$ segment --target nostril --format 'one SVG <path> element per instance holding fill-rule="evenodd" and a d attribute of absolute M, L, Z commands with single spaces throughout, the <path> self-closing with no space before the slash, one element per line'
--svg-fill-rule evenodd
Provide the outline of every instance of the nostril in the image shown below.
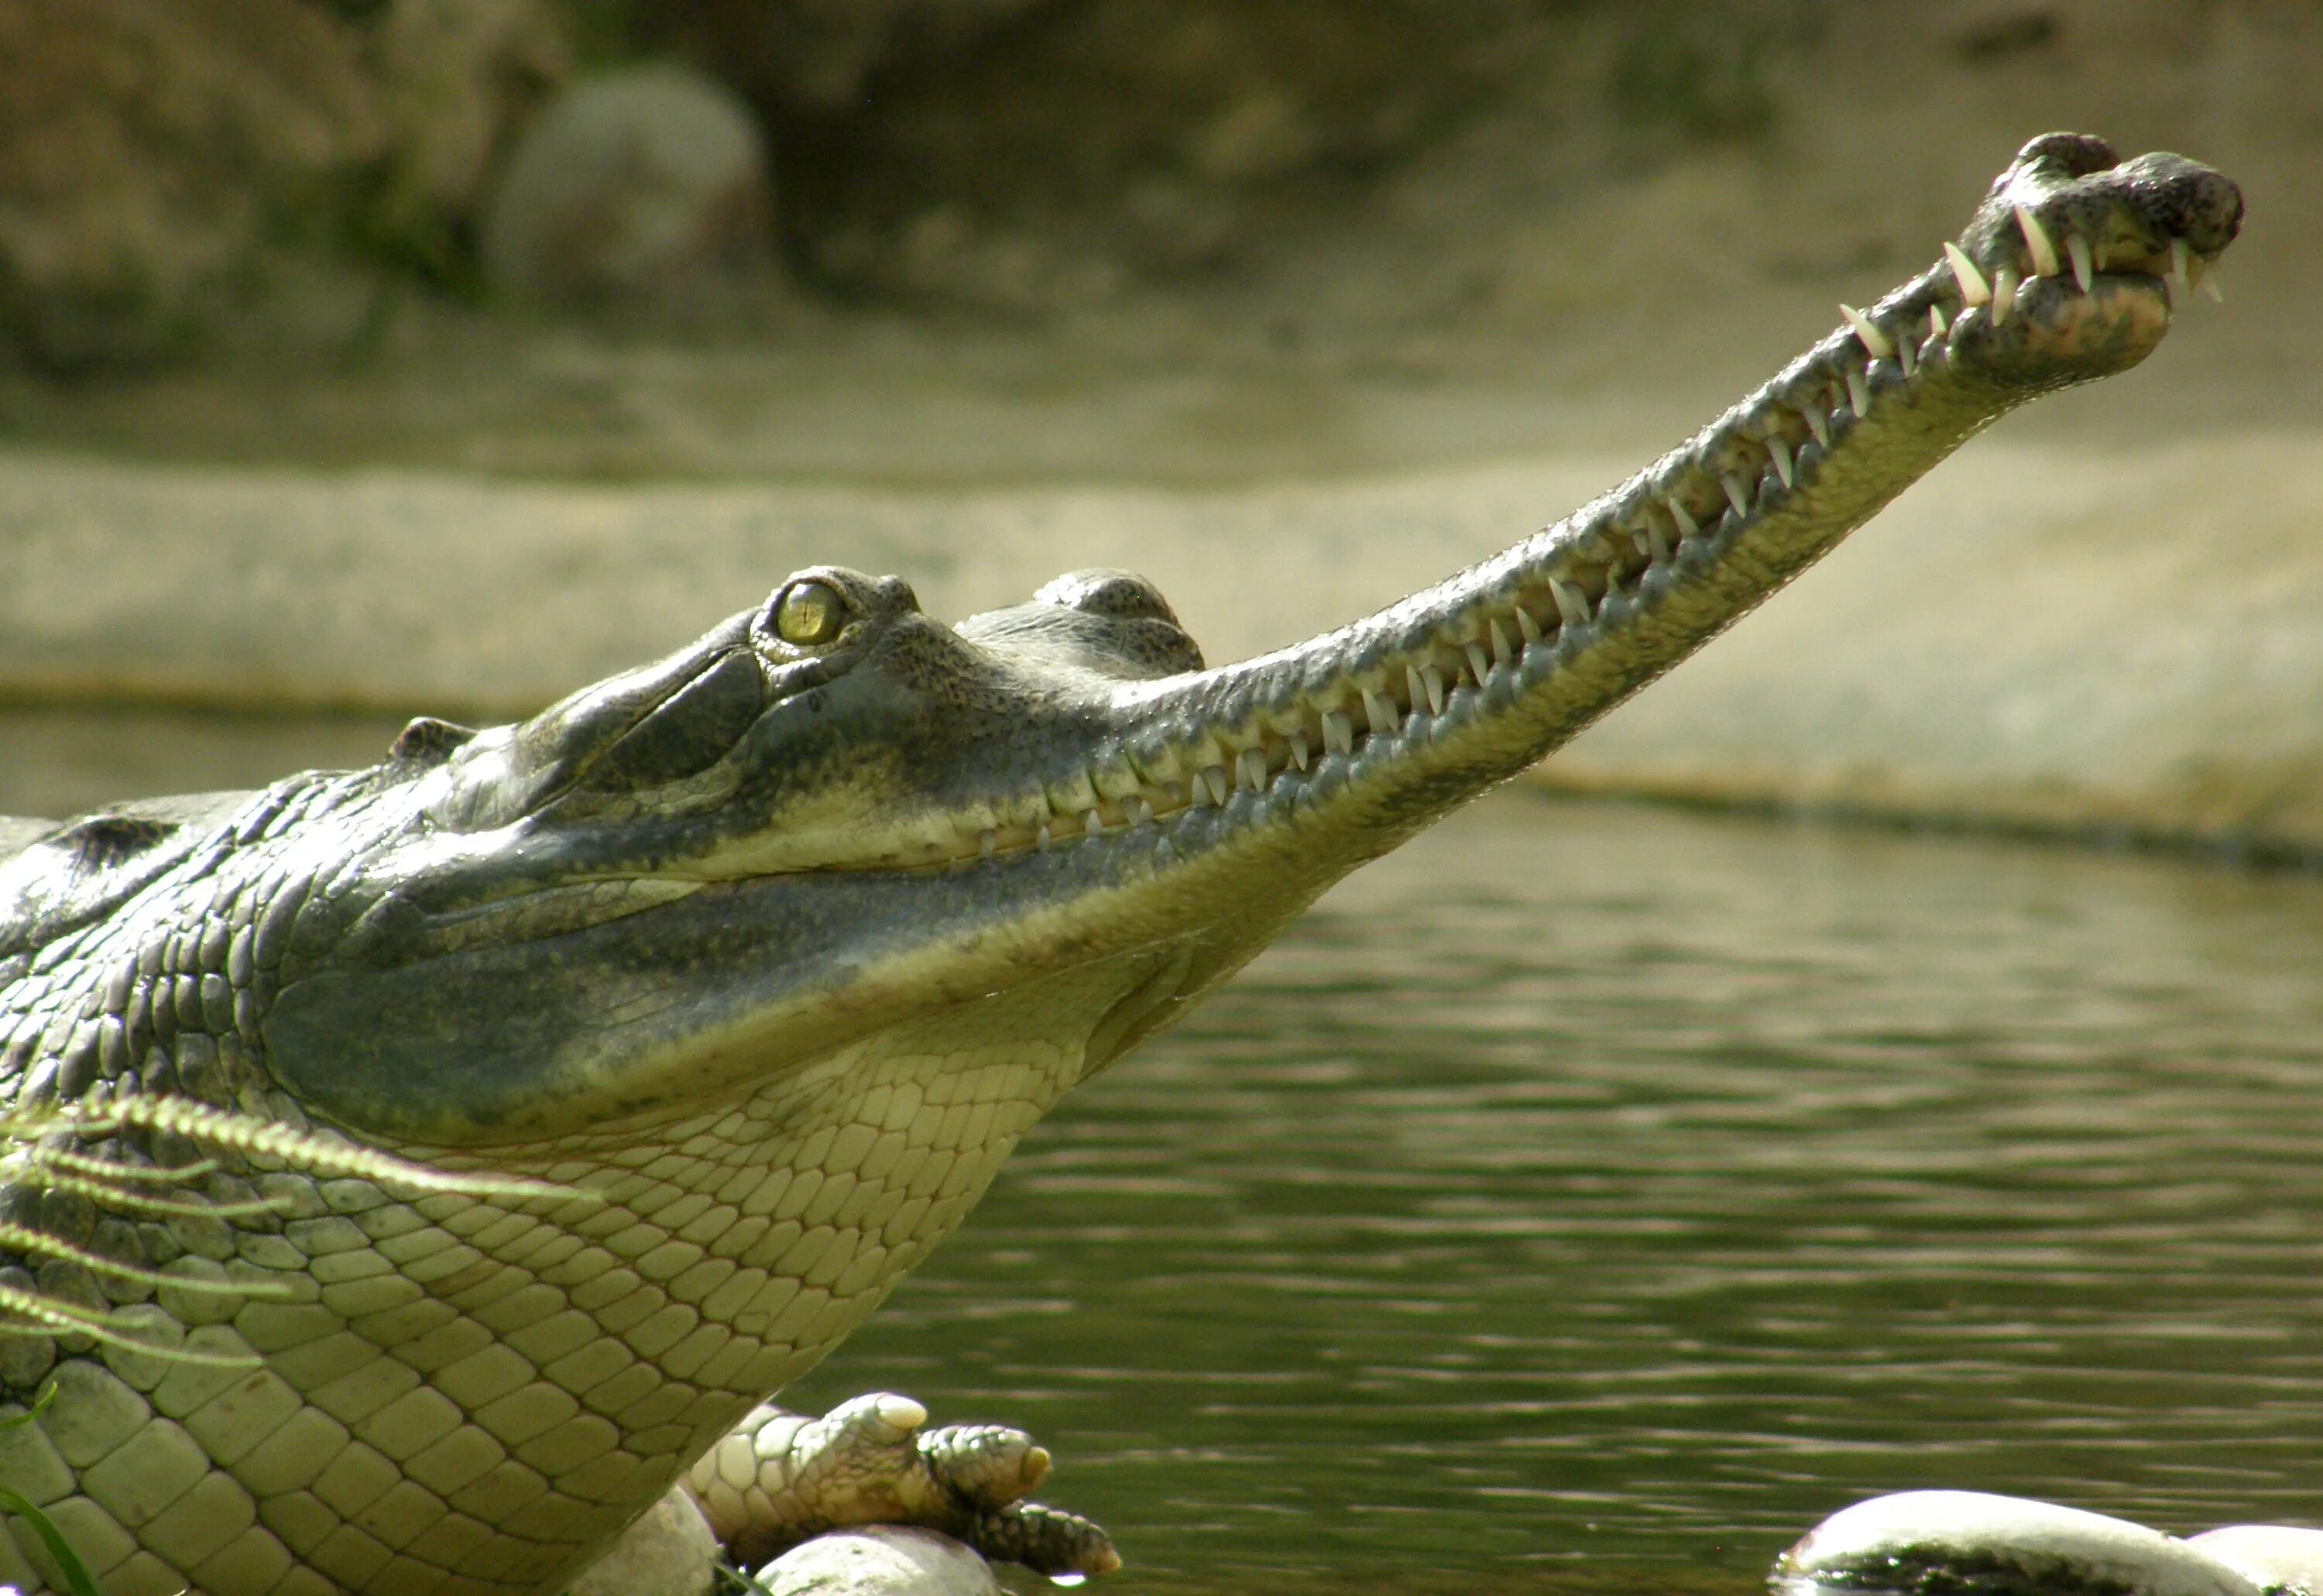
<path fill-rule="evenodd" d="M 2109 142 L 2096 135 L 2053 132 L 2031 140 L 2019 152 L 2013 165 L 2019 167 L 2043 162 L 2060 168 L 2069 178 L 2079 178 L 2107 170 L 2117 164 L 2117 155 Z"/>

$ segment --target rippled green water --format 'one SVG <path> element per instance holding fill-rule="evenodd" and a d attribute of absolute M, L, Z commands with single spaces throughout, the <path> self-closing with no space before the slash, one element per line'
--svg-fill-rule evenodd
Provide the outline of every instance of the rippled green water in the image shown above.
<path fill-rule="evenodd" d="M 1351 881 L 1195 1018 L 1088 1087 L 1030 1138 L 971 1223 L 793 1399 L 809 1408 L 880 1386 L 912 1391 L 945 1418 L 1005 1417 L 1036 1429 L 1061 1459 L 1043 1496 L 1105 1520 L 1132 1564 L 1114 1590 L 1749 1590 L 1780 1547 L 1845 1501 L 1884 1489 L 1965 1485 L 2061 1500 L 2182 1530 L 2252 1518 L 2323 1522 L 2323 1307 L 2314 1218 L 2323 1208 L 2323 884 L 2159 861 L 1542 802 L 1515 794 L 1485 803 Z"/>

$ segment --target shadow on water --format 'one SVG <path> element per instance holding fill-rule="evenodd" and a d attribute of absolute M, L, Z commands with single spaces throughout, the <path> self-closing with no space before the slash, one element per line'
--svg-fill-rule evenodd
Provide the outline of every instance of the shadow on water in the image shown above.
<path fill-rule="evenodd" d="M 1106 1521 L 1131 1563 L 1122 1591 L 1748 1591 L 1779 1549 L 1836 1507 L 1881 1490 L 1964 1486 L 2056 1499 L 2185 1531 L 2237 1520 L 2323 1521 L 2311 1441 L 2323 1424 L 2323 1306 L 2314 1287 L 2323 1030 L 2323 883 L 2000 844 L 1820 830 L 1510 796 L 1489 802 L 1351 880 L 1193 1019 L 1079 1095 L 1028 1140 L 969 1225 L 793 1399 L 807 1408 L 882 1386 L 926 1399 L 941 1419 L 1003 1417 L 1037 1430 L 1063 1461 L 1045 1497 Z"/>

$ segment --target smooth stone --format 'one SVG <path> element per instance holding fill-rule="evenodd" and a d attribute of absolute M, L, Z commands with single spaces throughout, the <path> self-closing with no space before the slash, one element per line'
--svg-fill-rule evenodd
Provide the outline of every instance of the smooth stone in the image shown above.
<path fill-rule="evenodd" d="M 682 1488 L 673 1490 L 625 1531 L 602 1557 L 567 1589 L 566 1596 L 711 1596 L 717 1583 L 715 1564 L 721 1548 L 699 1507 Z"/>
<path fill-rule="evenodd" d="M 2188 1537 L 2188 1543 L 2262 1584 L 2323 1593 L 2323 1530 L 2272 1525 L 2239 1525 L 2222 1527 Z"/>
<path fill-rule="evenodd" d="M 2117 1596 L 2262 1596 L 2263 1587 L 2218 1557 L 2145 1527 L 2098 1514 L 2024 1499 L 1963 1491 L 1920 1491 L 1878 1497 L 1833 1515 L 1778 1558 L 1769 1576 L 1769 1588 L 1786 1596 L 1809 1596 L 1820 1591 L 1970 1592 L 1985 1590 L 2021 1596 L 2033 1592 Z"/>
<path fill-rule="evenodd" d="M 772 265 L 771 194 L 761 131 L 747 105 L 721 84 L 681 67 L 659 66 L 609 72 L 577 81 L 543 111 L 520 137 L 482 220 L 482 257 L 490 281 L 505 293 L 555 302 L 681 313 L 697 308 L 705 290 L 745 289 L 767 278 Z"/>
<path fill-rule="evenodd" d="M 835 1531 L 793 1548 L 758 1571 L 756 1578 L 771 1596 L 1000 1596 L 1000 1588 L 986 1561 L 964 1545 L 930 1530 L 895 1526 L 870 1526 Z"/>

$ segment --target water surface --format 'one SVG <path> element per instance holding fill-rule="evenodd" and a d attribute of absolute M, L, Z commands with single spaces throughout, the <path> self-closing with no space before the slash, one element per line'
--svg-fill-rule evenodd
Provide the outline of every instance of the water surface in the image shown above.
<path fill-rule="evenodd" d="M 1042 1496 L 1106 1521 L 1131 1561 L 1116 1591 L 1749 1591 L 1778 1550 L 1827 1512 L 1876 1491 L 1960 1485 L 2060 1500 L 2184 1531 L 2251 1518 L 2323 1523 L 2323 1305 L 2315 1286 L 2323 1138 L 2323 884 L 2167 861 L 1549 802 L 1515 793 L 1487 802 L 1348 882 L 1201 1012 L 1078 1095 L 1028 1140 L 969 1225 L 793 1399 L 813 1408 L 874 1387 L 909 1390 L 946 1419 L 1001 1417 L 1035 1429 L 1061 1460 Z"/>

